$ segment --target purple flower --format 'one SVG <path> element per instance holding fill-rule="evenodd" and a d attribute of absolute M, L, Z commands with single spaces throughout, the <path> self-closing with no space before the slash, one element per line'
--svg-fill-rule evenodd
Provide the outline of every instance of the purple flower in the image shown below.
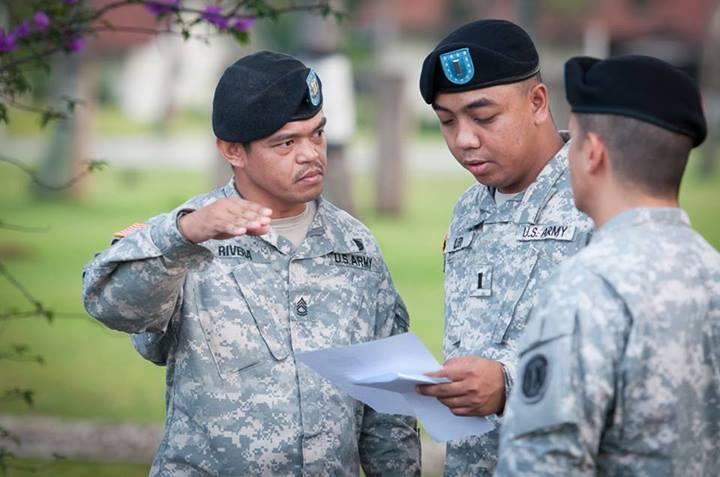
<path fill-rule="evenodd" d="M 234 29 L 241 32 L 245 32 L 249 30 L 253 26 L 255 22 L 255 17 L 247 17 L 245 18 L 239 18 L 234 20 L 233 27 Z"/>
<path fill-rule="evenodd" d="M 204 10 L 201 16 L 201 18 L 209 23 L 214 25 L 220 29 L 224 29 L 228 27 L 229 20 L 222 14 L 222 7 L 219 5 L 208 5 Z"/>
<path fill-rule="evenodd" d="M 16 37 L 15 33 L 10 33 L 6 34 L 4 29 L 0 28 L 0 53 L 6 53 L 12 51 L 16 48 Z"/>
<path fill-rule="evenodd" d="M 25 20 L 20 24 L 16 27 L 14 32 L 17 38 L 21 39 L 26 37 L 29 36 L 30 32 L 30 25 L 28 20 Z"/>
<path fill-rule="evenodd" d="M 49 17 L 42 11 L 37 11 L 33 17 L 33 21 L 36 28 L 40 31 L 46 30 L 50 23 Z"/>
<path fill-rule="evenodd" d="M 66 5 L 73 5 L 77 4 L 79 0 L 63 0 Z"/>
<path fill-rule="evenodd" d="M 77 52 L 83 49 L 85 45 L 85 42 L 83 38 L 79 36 L 75 36 L 70 38 L 66 45 L 67 50 L 71 52 Z"/>
<path fill-rule="evenodd" d="M 159 15 L 175 11 L 178 9 L 179 0 L 148 0 L 143 2 L 145 7 L 151 14 Z"/>

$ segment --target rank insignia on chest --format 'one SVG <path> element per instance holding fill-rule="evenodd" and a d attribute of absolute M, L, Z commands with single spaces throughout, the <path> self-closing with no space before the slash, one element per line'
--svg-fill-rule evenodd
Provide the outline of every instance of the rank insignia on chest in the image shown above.
<path fill-rule="evenodd" d="M 574 240 L 576 227 L 571 225 L 528 225 L 521 227 L 516 238 L 519 241 L 539 241 L 546 240 L 569 241 Z"/>
<path fill-rule="evenodd" d="M 482 266 L 476 269 L 478 271 L 473 275 L 471 275 L 471 280 L 472 290 L 470 295 L 476 297 L 488 297 L 492 295 L 492 282 L 493 274 L 491 266 Z"/>
<path fill-rule="evenodd" d="M 299 316 L 306 316 L 308 312 L 308 308 L 307 303 L 302 296 L 296 303 L 295 308 L 296 314 Z"/>

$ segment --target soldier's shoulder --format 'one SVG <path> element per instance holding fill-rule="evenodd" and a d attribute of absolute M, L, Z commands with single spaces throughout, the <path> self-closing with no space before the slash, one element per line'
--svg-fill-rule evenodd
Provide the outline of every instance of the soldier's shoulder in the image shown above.
<path fill-rule="evenodd" d="M 221 198 L 225 197 L 224 190 L 223 186 L 214 190 L 197 195 L 192 197 L 188 199 L 182 204 L 178 208 L 182 209 L 183 208 L 197 209 L 205 206 Z"/>
<path fill-rule="evenodd" d="M 585 231 L 592 231 L 593 227 L 593 223 L 589 216 L 577 209 L 575 205 L 573 190 L 570 183 L 568 170 L 565 170 L 554 186 L 555 192 L 549 199 L 543 208 L 542 214 L 546 220 L 558 222 L 566 222 L 571 223 Z"/>
<path fill-rule="evenodd" d="M 454 207 L 454 214 L 461 213 L 469 208 L 476 207 L 478 202 L 482 195 L 488 193 L 487 187 L 477 182 L 467 188 L 461 195 Z"/>
<path fill-rule="evenodd" d="M 323 199 L 322 203 L 323 219 L 338 239 L 346 243 L 350 250 L 356 249 L 369 253 L 380 254 L 380 248 L 376 239 L 368 227 L 358 219 L 326 199 Z"/>
<path fill-rule="evenodd" d="M 187 199 L 170 211 L 157 215 L 147 220 L 147 224 L 153 224 L 161 220 L 171 214 L 177 213 L 179 210 L 188 209 L 196 210 L 205 206 L 215 201 L 219 198 L 224 196 L 221 188 L 215 190 L 197 195 Z"/>

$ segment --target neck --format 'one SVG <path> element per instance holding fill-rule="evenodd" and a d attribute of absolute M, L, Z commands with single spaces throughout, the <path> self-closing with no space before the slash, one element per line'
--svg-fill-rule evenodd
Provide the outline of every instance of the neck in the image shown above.
<path fill-rule="evenodd" d="M 592 219 L 597 230 L 614 217 L 628 210 L 638 208 L 659 208 L 668 207 L 675 208 L 680 206 L 676 197 L 667 197 L 651 195 L 640 190 L 635 186 L 614 184 L 614 186 L 605 188 L 605 194 L 596 194 L 596 205 L 587 213 Z"/>
<path fill-rule="evenodd" d="M 537 178 L 543 169 L 564 145 L 564 141 L 552 122 L 548 122 L 541 126 L 538 132 L 538 140 L 533 142 L 533 149 L 529 158 L 532 165 L 527 172 L 524 178 L 516 183 L 504 188 L 498 188 L 499 192 L 508 194 L 521 192 L 531 185 Z"/>

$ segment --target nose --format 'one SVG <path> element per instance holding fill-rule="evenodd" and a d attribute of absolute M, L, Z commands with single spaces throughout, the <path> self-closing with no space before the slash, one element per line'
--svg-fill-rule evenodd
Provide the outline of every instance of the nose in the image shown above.
<path fill-rule="evenodd" d="M 321 145 L 315 144 L 310 140 L 303 140 L 299 145 L 298 152 L 296 156 L 296 161 L 299 163 L 311 162 L 316 161 L 320 158 L 320 149 Z"/>
<path fill-rule="evenodd" d="M 480 138 L 473 127 L 465 121 L 460 121 L 457 127 L 455 137 L 456 147 L 463 149 L 475 149 L 481 146 Z"/>

